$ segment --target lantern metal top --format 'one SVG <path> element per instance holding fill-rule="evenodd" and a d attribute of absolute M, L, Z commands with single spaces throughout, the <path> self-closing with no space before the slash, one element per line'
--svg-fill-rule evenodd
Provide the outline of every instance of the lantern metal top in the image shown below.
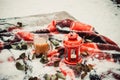
<path fill-rule="evenodd" d="M 77 40 L 78 36 L 76 33 L 72 32 L 68 34 L 68 39 L 71 40 Z"/>
<path fill-rule="evenodd" d="M 65 38 L 63 42 L 64 44 L 64 46 L 71 47 L 76 47 L 81 46 L 79 45 L 83 42 L 82 41 L 81 37 L 77 36 L 79 35 L 74 32 L 72 32 L 68 34 Z"/>

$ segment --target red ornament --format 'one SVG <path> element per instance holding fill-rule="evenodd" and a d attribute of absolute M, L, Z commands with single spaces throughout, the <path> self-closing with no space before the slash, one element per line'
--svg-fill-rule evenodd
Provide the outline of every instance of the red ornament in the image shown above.
<path fill-rule="evenodd" d="M 72 65 L 76 64 L 81 62 L 82 60 L 80 56 L 80 46 L 82 42 L 82 39 L 78 36 L 79 35 L 73 32 L 72 32 L 68 34 L 65 38 L 63 42 L 65 49 L 65 62 Z"/>

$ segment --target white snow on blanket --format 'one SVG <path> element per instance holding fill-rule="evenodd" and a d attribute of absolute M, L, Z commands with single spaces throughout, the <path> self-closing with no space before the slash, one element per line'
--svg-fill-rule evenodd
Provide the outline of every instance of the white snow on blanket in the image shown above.
<path fill-rule="evenodd" d="M 80 21 L 88 24 L 94 27 L 99 33 L 104 35 L 110 38 L 114 41 L 118 43 L 120 46 L 120 38 L 119 34 L 120 24 L 120 8 L 115 7 L 118 5 L 114 4 L 111 0 L 73 0 L 75 1 L 71 0 L 37 0 L 11 0 L 0 0 L 0 18 L 9 17 L 16 17 L 32 15 L 40 14 L 51 13 L 59 11 L 65 11 L 72 15 L 73 16 Z"/>
<path fill-rule="evenodd" d="M 91 25 L 94 26 L 97 31 L 113 40 L 114 41 L 116 41 L 120 46 L 120 37 L 119 33 L 120 25 L 120 9 L 119 9 L 109 0 L 68 0 L 52 0 L 54 1 L 52 4 L 51 0 L 42 0 L 40 3 L 39 0 L 22 0 L 24 1 L 18 0 L 12 0 L 14 1 L 8 0 L 0 0 L 0 11 L 1 9 L 0 17 L 9 17 L 20 16 L 24 16 L 36 14 L 41 13 L 46 13 L 58 11 L 62 10 L 66 11 L 80 21 Z M 25 76 L 24 72 L 17 70 L 15 66 L 15 62 L 9 62 L 7 61 L 8 57 L 13 56 L 16 58 L 24 51 L 12 50 L 10 51 L 14 54 L 12 54 L 7 50 L 5 49 L 0 52 L 0 61 L 3 61 L 3 63 L 0 63 L 0 80 L 2 79 L 7 80 L 23 80 L 24 76 Z M 120 74 L 120 71 L 117 71 L 117 69 L 120 69 L 120 65 L 116 63 L 110 62 L 104 60 L 98 61 L 100 60 L 93 60 L 95 61 L 89 60 L 88 63 L 93 64 L 95 64 L 95 67 L 97 74 L 100 74 L 109 70 L 112 70 L 117 73 Z M 37 58 L 30 63 L 30 64 L 33 68 L 33 73 L 32 71 L 31 76 L 37 76 L 42 77 L 45 73 L 52 74 L 50 73 L 55 74 L 55 72 L 56 68 L 52 67 L 46 67 L 42 64 L 40 62 Z M 114 80 L 114 78 L 109 75 L 107 77 L 102 80 Z M 27 29 L 28 31 L 32 31 L 33 29 L 28 27 L 26 27 L 30 29 Z M 89 76 L 87 76 L 86 75 L 85 80 L 89 80 Z M 67 80 L 70 80 L 68 76 L 67 75 Z M 39 29 L 35 27 L 34 29 L 35 29 Z M 24 2 L 24 4 L 21 3 Z M 25 4 L 28 3 L 28 5 Z M 47 4 L 42 4 L 45 3 Z M 53 5 L 54 3 L 54 7 Z M 24 29 L 26 30 L 26 28 Z M 80 80 L 79 78 L 78 80 Z M 16 4 L 17 3 L 19 4 Z M 46 6 L 47 5 L 49 6 Z"/>
<path fill-rule="evenodd" d="M 24 72 L 17 70 L 15 66 L 15 62 L 3 62 L 5 63 L 0 63 L 0 80 L 23 80 L 23 79 L 25 75 L 24 76 Z"/>
<path fill-rule="evenodd" d="M 17 70 L 15 66 L 15 62 L 9 62 L 5 60 L 4 59 L 7 59 L 7 57 L 11 56 L 9 52 L 7 50 L 3 50 L 0 55 L 1 56 L 0 57 L 3 57 L 4 58 L 3 60 L 6 62 L 0 63 L 0 80 L 4 78 L 10 80 L 24 80 L 22 79 L 27 80 L 23 78 L 25 78 L 25 73 L 23 71 Z M 28 63 L 32 68 L 32 73 L 28 74 L 31 76 L 36 76 L 44 80 L 43 78 L 44 74 L 55 74 L 57 69 L 58 70 L 60 69 L 50 66 L 52 67 L 46 66 L 45 65 L 45 64 L 40 63 L 40 59 L 34 59 L 34 61 L 33 59 L 31 63 L 31 61 L 27 61 Z M 95 60 L 89 59 L 87 63 L 90 64 L 91 64 L 95 65 L 94 69 L 95 69 L 98 75 L 106 72 L 109 70 L 113 70 L 112 71 L 117 73 L 120 74 L 120 71 L 117 70 L 120 69 L 120 65 L 117 63 L 109 62 L 105 60 L 103 60 L 93 59 Z M 19 58 L 17 57 L 21 54 L 18 54 L 24 51 L 12 50 L 11 48 L 11 51 L 16 58 Z M 108 75 L 107 77 L 102 80 L 104 80 L 111 79 L 109 80 L 114 80 L 114 78 L 112 76 Z M 85 78 L 85 80 L 89 80 L 89 76 L 87 75 Z M 69 80 L 69 78 L 71 77 L 67 76 L 67 80 Z M 78 80 L 81 78 L 76 78 L 76 80 Z M 6 55 L 1 55 L 2 54 L 8 54 Z M 0 58 L 1 60 L 2 58 Z"/>

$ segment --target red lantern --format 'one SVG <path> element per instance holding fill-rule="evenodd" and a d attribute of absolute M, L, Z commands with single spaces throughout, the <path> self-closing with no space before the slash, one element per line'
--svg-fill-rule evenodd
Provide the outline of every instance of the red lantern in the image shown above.
<path fill-rule="evenodd" d="M 73 64 L 73 65 L 81 62 L 82 60 L 80 56 L 80 46 L 82 42 L 82 39 L 78 36 L 79 35 L 73 32 L 72 32 L 68 34 L 65 38 L 63 42 L 65 49 L 65 62 L 69 64 Z"/>

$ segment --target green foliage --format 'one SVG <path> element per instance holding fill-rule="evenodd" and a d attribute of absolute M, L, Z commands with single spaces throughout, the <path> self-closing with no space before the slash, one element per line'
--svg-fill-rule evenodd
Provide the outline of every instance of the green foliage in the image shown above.
<path fill-rule="evenodd" d="M 25 66 L 20 63 L 21 62 L 16 62 L 16 64 L 15 65 L 18 70 L 20 70 L 24 71 L 25 70 Z"/>

